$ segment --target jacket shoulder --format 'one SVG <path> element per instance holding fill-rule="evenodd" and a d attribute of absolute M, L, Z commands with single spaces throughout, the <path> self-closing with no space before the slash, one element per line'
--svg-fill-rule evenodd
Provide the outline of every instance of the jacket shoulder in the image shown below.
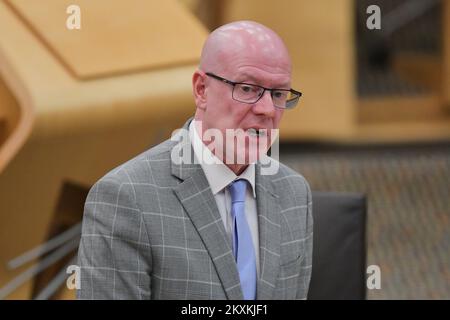
<path fill-rule="evenodd" d="M 145 151 L 111 170 L 98 180 L 97 183 L 106 180 L 114 180 L 119 183 L 130 182 L 149 181 L 149 176 L 151 176 L 153 172 L 165 172 L 169 173 L 170 169 L 170 159 L 171 151 L 176 142 L 169 139 Z"/>

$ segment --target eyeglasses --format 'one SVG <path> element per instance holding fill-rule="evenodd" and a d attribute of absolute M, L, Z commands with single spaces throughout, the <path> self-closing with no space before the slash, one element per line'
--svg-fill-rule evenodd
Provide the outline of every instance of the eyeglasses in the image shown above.
<path fill-rule="evenodd" d="M 297 104 L 299 99 L 302 95 L 302 93 L 293 89 L 272 89 L 263 87 L 258 85 L 231 81 L 216 75 L 212 73 L 207 72 L 206 75 L 225 83 L 233 86 L 232 97 L 236 101 L 248 104 L 253 104 L 260 100 L 266 91 L 270 92 L 274 106 L 281 109 L 290 109 L 294 108 Z"/>

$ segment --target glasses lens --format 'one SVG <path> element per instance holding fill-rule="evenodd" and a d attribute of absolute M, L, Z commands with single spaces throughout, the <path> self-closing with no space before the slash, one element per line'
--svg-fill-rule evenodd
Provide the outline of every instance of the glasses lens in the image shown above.
<path fill-rule="evenodd" d="M 273 91 L 272 92 L 272 97 L 274 105 L 280 108 L 290 108 L 295 107 L 298 101 L 299 97 L 299 95 L 289 90 L 275 90 Z"/>
<path fill-rule="evenodd" d="M 257 102 L 260 98 L 264 91 L 264 88 L 249 84 L 239 83 L 234 86 L 233 93 L 233 98 L 238 101 L 246 103 L 253 103 Z M 291 90 L 271 90 L 272 95 L 272 99 L 275 106 L 279 108 L 292 108 L 296 106 L 300 96 L 301 95 Z"/>
<path fill-rule="evenodd" d="M 233 91 L 233 98 L 239 101 L 247 103 L 253 103 L 257 101 L 261 95 L 264 89 L 261 88 L 257 86 L 255 86 L 248 84 L 236 84 Z"/>

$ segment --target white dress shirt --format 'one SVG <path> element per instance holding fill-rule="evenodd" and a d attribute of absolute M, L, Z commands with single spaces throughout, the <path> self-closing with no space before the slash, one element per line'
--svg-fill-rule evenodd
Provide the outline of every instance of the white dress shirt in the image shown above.
<path fill-rule="evenodd" d="M 194 120 L 192 120 L 189 126 L 189 133 L 194 153 L 204 172 L 212 191 L 227 234 L 231 244 L 233 233 L 232 227 L 231 204 L 231 196 L 227 186 L 236 179 L 244 179 L 248 181 L 245 202 L 245 212 L 251 233 L 256 258 L 257 274 L 259 279 L 259 242 L 257 210 L 256 202 L 255 179 L 255 163 L 249 164 L 239 177 L 211 152 L 201 139 L 199 134 L 196 130 Z M 207 161 L 201 161 L 201 159 L 207 159 Z"/>

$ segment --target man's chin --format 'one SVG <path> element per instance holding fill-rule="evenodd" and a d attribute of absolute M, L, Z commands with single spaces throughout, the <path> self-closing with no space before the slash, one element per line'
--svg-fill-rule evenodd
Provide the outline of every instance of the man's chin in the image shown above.
<path fill-rule="evenodd" d="M 246 165 L 254 163 L 258 161 L 265 153 L 266 155 L 267 150 L 263 151 L 264 150 L 258 150 L 258 148 L 253 148 L 249 147 L 251 148 L 238 150 L 238 152 L 235 152 L 234 155 L 233 160 L 229 157 L 224 160 L 226 160 L 225 164 L 230 165 Z"/>
<path fill-rule="evenodd" d="M 266 154 L 270 146 L 269 141 L 269 135 L 264 135 L 260 136 L 252 135 L 246 133 L 245 136 L 240 136 L 239 144 L 237 139 L 233 139 L 227 142 L 225 152 L 225 159 L 224 163 L 228 165 L 246 165 L 257 162 L 262 156 Z"/>

